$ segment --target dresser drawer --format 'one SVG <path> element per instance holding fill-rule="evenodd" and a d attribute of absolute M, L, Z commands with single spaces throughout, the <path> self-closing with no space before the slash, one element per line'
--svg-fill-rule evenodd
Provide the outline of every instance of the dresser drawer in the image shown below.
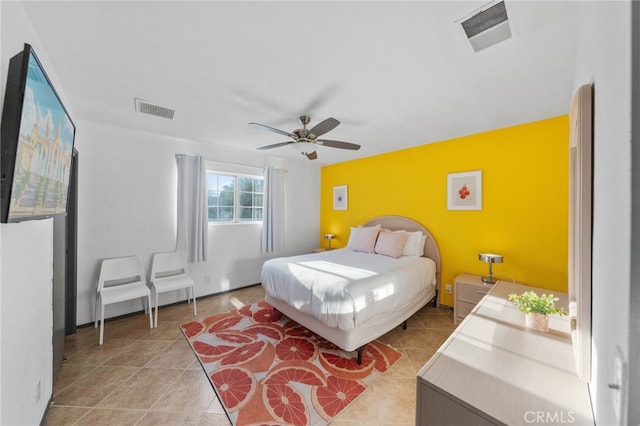
<path fill-rule="evenodd" d="M 490 287 L 482 287 L 471 285 L 467 285 L 459 283 L 456 283 L 456 299 L 461 302 L 468 302 L 474 305 L 478 303 L 488 292 L 490 289 Z"/>
<path fill-rule="evenodd" d="M 468 274 L 464 273 L 457 276 L 454 280 L 454 324 L 460 323 L 473 309 L 476 304 L 481 301 L 486 294 L 490 291 L 493 286 L 484 284 L 480 275 Z"/>
<path fill-rule="evenodd" d="M 458 319 L 458 322 L 460 322 L 473 310 L 476 305 L 475 303 L 471 303 L 462 301 L 458 301 L 457 304 L 456 315 Z"/>

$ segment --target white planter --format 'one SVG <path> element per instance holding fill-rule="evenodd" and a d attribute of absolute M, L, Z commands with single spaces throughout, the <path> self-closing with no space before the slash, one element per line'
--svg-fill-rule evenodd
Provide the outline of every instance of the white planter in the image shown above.
<path fill-rule="evenodd" d="M 548 316 L 536 313 L 526 314 L 526 327 L 537 331 L 544 332 L 549 332 L 548 320 Z"/>

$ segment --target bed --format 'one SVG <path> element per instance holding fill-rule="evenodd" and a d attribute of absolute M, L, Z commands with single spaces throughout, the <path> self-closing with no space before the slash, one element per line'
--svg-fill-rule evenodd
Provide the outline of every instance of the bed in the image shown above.
<path fill-rule="evenodd" d="M 272 259 L 264 263 L 262 270 L 262 285 L 265 290 L 265 301 L 290 318 L 346 351 L 357 351 L 360 360 L 362 350 L 367 343 L 380 337 L 402 323 L 431 301 L 437 302 L 437 291 L 440 287 L 440 254 L 437 244 L 432 235 L 424 226 L 411 219 L 399 216 L 380 216 L 366 222 L 362 228 L 351 229 L 350 244 L 354 233 L 374 232 L 377 228 L 378 242 L 382 242 L 383 237 L 397 239 L 395 234 L 422 235 L 419 255 L 395 257 L 345 248 L 304 255 Z"/>

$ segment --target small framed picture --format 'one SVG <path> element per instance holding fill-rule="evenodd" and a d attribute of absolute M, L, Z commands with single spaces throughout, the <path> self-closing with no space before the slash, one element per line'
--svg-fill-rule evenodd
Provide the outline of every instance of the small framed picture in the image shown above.
<path fill-rule="evenodd" d="M 348 208 L 347 200 L 348 196 L 348 192 L 347 185 L 342 185 L 338 186 L 333 186 L 333 210 L 347 210 Z"/>
<path fill-rule="evenodd" d="M 448 174 L 447 198 L 447 206 L 448 210 L 482 210 L 482 171 L 474 171 L 458 173 L 452 173 Z"/>

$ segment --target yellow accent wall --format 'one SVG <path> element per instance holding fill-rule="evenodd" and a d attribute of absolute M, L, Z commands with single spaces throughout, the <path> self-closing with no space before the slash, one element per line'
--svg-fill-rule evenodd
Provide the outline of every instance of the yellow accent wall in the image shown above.
<path fill-rule="evenodd" d="M 384 215 L 402 215 L 418 221 L 430 230 L 438 243 L 442 259 L 441 303 L 453 306 L 453 297 L 445 292 L 445 284 L 452 283 L 456 275 L 464 272 L 482 275 L 488 273 L 488 265 L 477 260 L 479 252 L 494 252 L 504 255 L 504 263 L 494 265 L 494 273 L 499 279 L 511 280 L 555 291 L 567 292 L 568 232 L 568 157 L 569 123 L 567 115 L 540 121 L 472 135 L 323 167 L 321 171 L 321 202 L 320 233 L 335 233 L 338 238 L 331 243 L 333 247 L 346 247 L 351 226 L 356 226 L 375 216 Z M 447 211 L 447 174 L 452 173 L 482 170 L 483 196 L 481 211 Z M 348 211 L 334 211 L 332 203 L 333 187 L 337 185 L 348 185 Z M 321 247 L 327 243 L 320 238 Z"/>

